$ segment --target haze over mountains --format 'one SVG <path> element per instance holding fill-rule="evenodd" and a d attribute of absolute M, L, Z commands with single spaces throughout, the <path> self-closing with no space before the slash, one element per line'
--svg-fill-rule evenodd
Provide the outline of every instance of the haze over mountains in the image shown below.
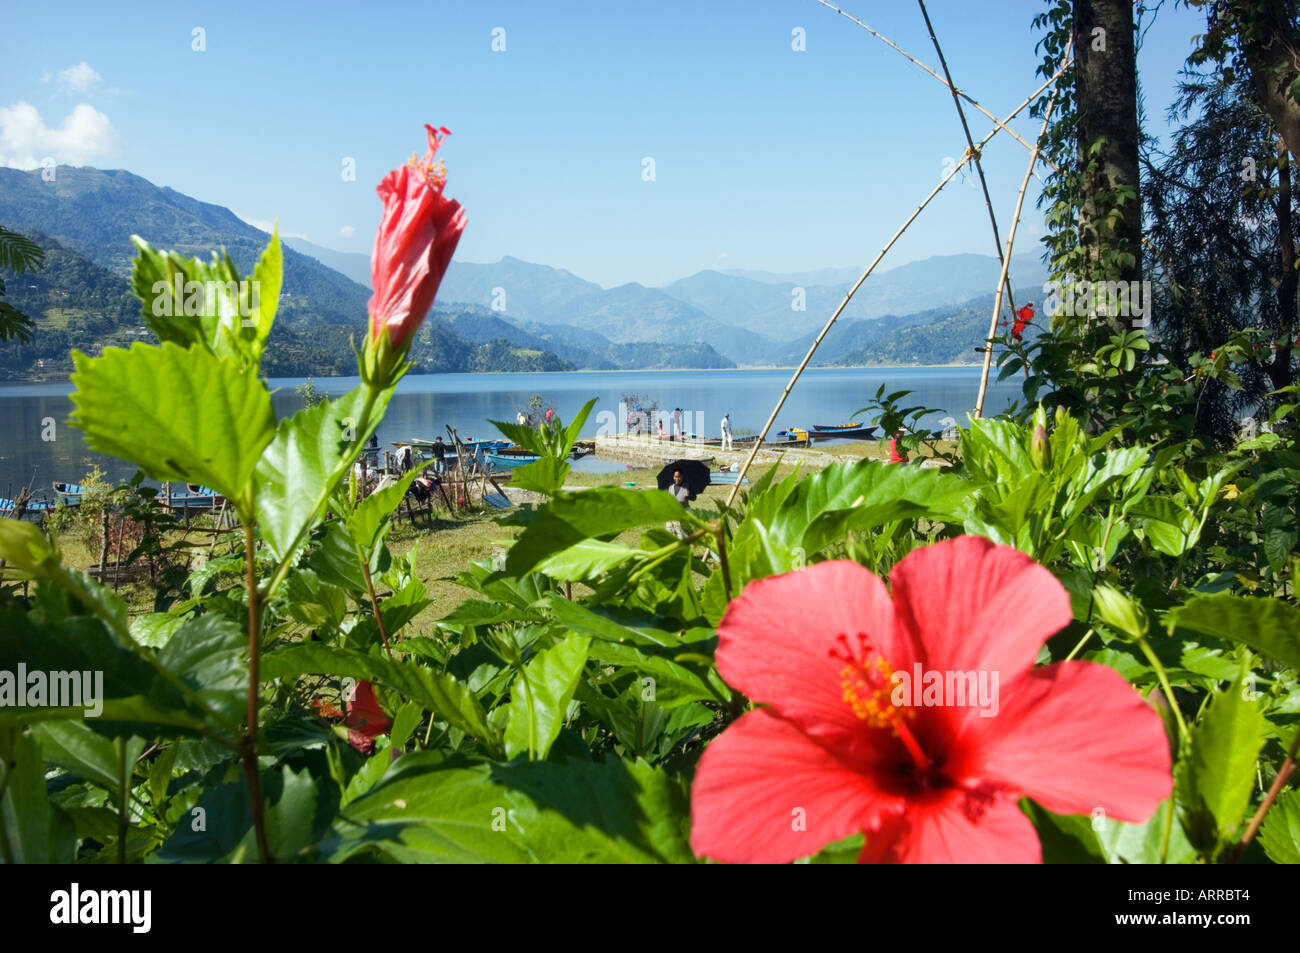
<path fill-rule="evenodd" d="M 421 363 L 422 370 L 704 367 L 795 364 L 860 274 L 854 267 L 785 274 L 739 270 L 705 270 L 658 288 L 632 283 L 606 289 L 566 270 L 507 257 L 491 265 L 453 261 L 442 284 L 423 349 L 460 355 L 449 363 L 430 352 Z M 224 245 L 242 272 L 249 271 L 266 242 L 266 234 L 219 205 L 204 203 L 124 171 L 59 166 L 53 183 L 43 181 L 39 173 L 0 168 L 0 225 L 49 236 L 65 250 L 64 269 L 73 254 L 124 280 L 135 250 L 128 237 L 137 233 L 156 246 L 205 258 Z M 992 256 L 969 254 L 929 258 L 872 274 L 820 348 L 815 364 L 974 362 L 986 328 L 1000 266 Z M 282 373 L 324 373 L 335 363 L 322 348 L 339 346 L 350 363 L 347 337 L 362 334 L 369 294 L 369 256 L 330 250 L 301 239 L 286 238 L 281 319 L 287 336 L 299 335 L 303 347 Z M 1039 298 L 1046 271 L 1035 253 L 1014 256 L 1010 275 L 1019 300 Z M 58 300 L 26 302 L 42 313 L 56 305 L 77 309 L 64 295 Z M 101 328 L 103 342 L 119 340 L 125 329 Z M 0 347 L 0 361 L 20 360 Z"/>

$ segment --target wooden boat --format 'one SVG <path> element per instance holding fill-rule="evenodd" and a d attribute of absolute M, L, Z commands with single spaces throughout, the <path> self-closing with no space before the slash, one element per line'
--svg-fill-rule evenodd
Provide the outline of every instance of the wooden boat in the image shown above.
<path fill-rule="evenodd" d="M 827 430 L 819 429 L 809 430 L 809 439 L 845 438 L 858 439 L 871 439 L 877 429 L 875 425 L 866 427 L 848 428 L 839 428 Z"/>
<path fill-rule="evenodd" d="M 72 506 L 79 505 L 83 494 L 83 490 L 79 484 L 61 482 L 55 481 L 52 485 L 57 497 L 67 505 Z"/>
<path fill-rule="evenodd" d="M 814 431 L 825 431 L 848 430 L 860 429 L 862 425 L 860 421 L 857 422 L 837 424 L 833 425 L 826 425 L 816 424 L 810 429 Z"/>
<path fill-rule="evenodd" d="M 46 515 L 55 510 L 58 505 L 56 501 L 32 499 L 27 502 L 23 515 L 25 521 L 41 523 Z M 0 517 L 11 518 L 16 508 L 16 503 L 13 499 L 0 498 Z"/>

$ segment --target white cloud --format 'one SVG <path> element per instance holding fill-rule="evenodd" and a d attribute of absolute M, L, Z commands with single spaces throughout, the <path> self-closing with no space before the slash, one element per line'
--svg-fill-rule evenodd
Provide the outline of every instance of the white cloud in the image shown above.
<path fill-rule="evenodd" d="M 275 221 L 248 217 L 238 213 L 235 213 L 239 218 L 248 224 L 268 234 L 272 233 L 275 227 Z M 310 242 L 310 238 L 304 234 L 292 232 L 286 232 L 282 230 L 280 234 L 281 239 L 288 238 L 294 238 Z"/>
<path fill-rule="evenodd" d="M 339 233 L 342 238 L 350 239 L 356 236 L 356 229 L 352 226 L 348 225 L 341 228 Z"/>
<path fill-rule="evenodd" d="M 119 145 L 118 136 L 107 116 L 86 103 L 78 104 L 63 121 L 61 128 L 47 126 L 35 107 L 24 101 L 0 109 L 0 165 L 28 170 L 40 167 L 44 158 L 52 158 L 59 164 L 86 165 L 98 158 L 115 153 Z"/>
<path fill-rule="evenodd" d="M 59 75 L 62 84 L 80 93 L 85 93 L 94 85 L 102 82 L 102 78 L 86 61 L 82 62 L 61 71 Z"/>

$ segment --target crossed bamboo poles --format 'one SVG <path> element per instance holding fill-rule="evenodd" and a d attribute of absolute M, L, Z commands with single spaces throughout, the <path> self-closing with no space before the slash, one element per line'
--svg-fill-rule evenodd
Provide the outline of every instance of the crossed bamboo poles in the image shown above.
<path fill-rule="evenodd" d="M 994 128 L 977 144 L 971 142 L 967 127 L 968 146 L 964 155 L 914 211 L 883 247 L 846 295 L 817 336 L 787 384 L 744 462 L 724 505 L 725 510 L 731 508 L 747 473 L 791 391 L 823 340 L 852 298 L 891 248 L 942 189 L 970 162 L 974 162 L 983 180 L 982 169 L 979 165 L 981 149 L 999 132 L 1005 130 L 1031 151 L 1030 173 L 1040 157 L 1036 146 L 1032 146 L 1008 127 L 1007 123 L 1013 119 L 1059 78 L 1072 62 L 1068 51 L 1059 69 L 1004 119 L 999 120 L 955 86 L 862 22 L 824 0 L 817 1 L 852 20 L 920 66 L 949 88 L 955 100 L 959 97 L 974 105 L 994 122 Z M 1002 273 L 998 296 L 999 308 L 1002 290 L 1006 283 L 1010 253 L 1015 231 L 1014 223 L 1004 258 L 1001 252 L 1001 244 L 998 240 L 999 257 L 1002 261 Z M 982 407 L 991 352 L 990 344 L 986 353 L 985 365 L 977 407 Z M 1018 220 L 1027 181 L 1027 176 L 1017 204 L 1016 216 Z M 988 206 L 996 237 L 996 222 L 990 200 Z M 997 313 L 995 309 L 990 339 L 996 329 Z M 1054 92 L 1052 103 L 1054 107 L 1056 96 Z"/>

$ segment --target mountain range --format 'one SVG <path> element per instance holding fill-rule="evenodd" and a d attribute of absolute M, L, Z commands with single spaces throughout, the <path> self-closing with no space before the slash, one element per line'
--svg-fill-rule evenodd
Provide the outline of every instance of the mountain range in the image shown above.
<path fill-rule="evenodd" d="M 607 289 L 565 270 L 507 256 L 492 265 L 454 261 L 446 273 L 417 358 L 421 370 L 706 368 L 795 364 L 858 277 L 857 268 L 828 268 L 799 273 L 705 270 L 659 288 L 630 283 Z M 109 290 L 112 275 L 125 281 L 135 251 L 128 237 L 137 233 L 156 246 L 204 257 L 225 246 L 242 272 L 249 271 L 266 242 L 266 234 L 222 206 L 202 202 L 124 171 L 59 166 L 53 182 L 43 181 L 40 173 L 0 168 L 0 225 L 40 235 L 59 249 L 60 273 L 82 275 L 65 281 L 98 299 L 68 300 L 68 288 L 51 287 L 32 298 L 40 282 L 11 283 L 10 301 L 38 319 L 38 330 L 68 332 L 70 317 L 104 344 L 138 332 L 138 317 L 124 318 L 121 304 Z M 974 362 L 985 332 L 1000 265 L 989 255 L 936 256 L 871 275 L 820 346 L 815 364 Z M 352 363 L 348 338 L 361 335 L 368 298 L 369 256 L 326 249 L 303 239 L 285 238 L 284 282 L 277 326 L 268 354 L 288 374 L 327 373 Z M 1045 280 L 1045 269 L 1032 254 L 1012 257 L 1012 285 L 1031 299 Z M 0 375 L 30 376 L 23 355 L 9 343 L 0 346 Z M 88 311 L 104 307 L 106 294 L 117 317 L 109 326 L 85 318 Z"/>

